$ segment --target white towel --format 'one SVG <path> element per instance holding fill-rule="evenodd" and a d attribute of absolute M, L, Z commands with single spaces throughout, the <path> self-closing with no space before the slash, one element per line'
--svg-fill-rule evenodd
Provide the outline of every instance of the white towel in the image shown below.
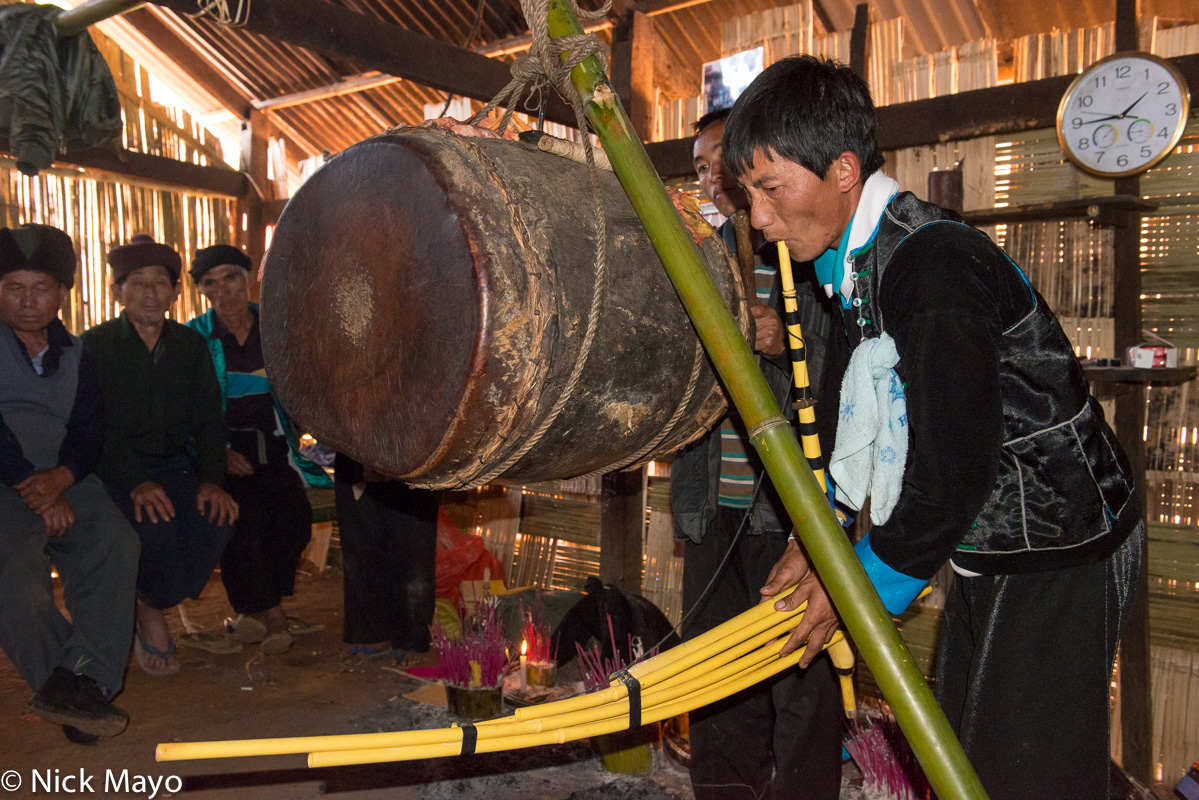
<path fill-rule="evenodd" d="M 852 354 L 842 383 L 836 441 L 828 470 L 835 483 L 837 500 L 855 509 L 861 509 L 867 495 L 871 498 L 870 518 L 875 525 L 883 524 L 890 516 L 900 495 L 908 447 L 908 427 L 902 383 L 893 368 L 900 361 L 893 339 L 884 332 L 879 338 L 863 340 Z"/>

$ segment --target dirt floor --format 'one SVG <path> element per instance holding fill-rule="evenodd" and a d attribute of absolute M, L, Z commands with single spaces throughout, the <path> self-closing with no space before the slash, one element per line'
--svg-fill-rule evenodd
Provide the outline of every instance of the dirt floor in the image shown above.
<path fill-rule="evenodd" d="M 355 733 L 449 727 L 455 720 L 444 707 L 415 702 L 402 696 L 425 685 L 398 672 L 389 656 L 348 663 L 341 637 L 341 571 L 298 574 L 296 596 L 285 603 L 287 613 L 327 627 L 297 639 L 292 649 L 283 655 L 263 656 L 255 644 L 234 655 L 215 655 L 199 650 L 180 648 L 181 673 L 167 678 L 149 678 L 130 660 L 124 691 L 115 702 L 130 713 L 131 725 L 124 734 L 89 748 L 69 743 L 58 728 L 24 711 L 30 691 L 5 657 L 0 659 L 0 795 L 11 797 L 67 797 L 86 793 L 141 797 L 236 798 L 301 800 L 329 794 L 350 798 L 520 800 L 693 799 L 687 772 L 657 751 L 653 772 L 636 777 L 607 773 L 587 742 L 499 753 L 408 763 L 308 769 L 303 755 L 159 763 L 153 758 L 157 743 Z M 215 630 L 231 612 L 218 577 L 212 578 L 200 600 L 187 604 L 188 621 Z M 848 764 L 842 800 L 861 800 L 860 775 Z M 175 635 L 185 632 L 179 614 L 168 615 Z M 1168 788 L 1154 786 L 1157 798 L 1169 797 Z"/>
<path fill-rule="evenodd" d="M 65 778 L 82 774 L 91 781 L 81 788 L 117 796 L 212 798 L 300 799 L 332 794 L 355 798 L 586 798 L 692 798 L 687 773 L 662 757 L 651 775 L 632 777 L 606 773 L 586 742 L 528 750 L 404 764 L 308 769 L 303 756 L 281 756 L 156 764 L 153 751 L 160 742 L 316 735 L 448 727 L 455 720 L 444 708 L 417 703 L 401 697 L 422 684 L 394 672 L 392 658 L 378 657 L 354 664 L 343 663 L 341 572 L 299 575 L 296 596 L 285 603 L 287 613 L 327 626 L 323 631 L 298 638 L 292 649 L 283 655 L 263 656 L 254 644 L 237 654 L 215 655 L 199 650 L 180 648 L 181 673 L 168 678 L 150 678 L 131 659 L 124 690 L 115 703 L 130 712 L 131 724 L 126 733 L 91 748 L 70 744 L 57 727 L 26 713 L 23 707 L 31 692 L 6 659 L 0 658 L 0 787 L 8 797 L 65 797 L 81 786 Z M 188 620 L 215 627 L 231 612 L 218 578 L 211 580 L 201 600 L 188 604 Z M 173 632 L 184 632 L 178 614 L 170 614 Z M 33 787 L 35 771 L 43 783 Z"/>

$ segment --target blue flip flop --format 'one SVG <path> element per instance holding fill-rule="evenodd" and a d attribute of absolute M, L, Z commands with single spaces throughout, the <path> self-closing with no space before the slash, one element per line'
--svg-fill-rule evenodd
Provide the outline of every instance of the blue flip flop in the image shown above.
<path fill-rule="evenodd" d="M 153 677 L 165 677 L 179 673 L 180 666 L 177 662 L 173 665 L 168 664 L 161 667 L 151 667 L 147 660 L 147 656 L 152 656 L 167 661 L 175 654 L 176 649 L 175 642 L 171 640 L 165 652 L 145 642 L 139 632 L 135 632 L 134 649 L 137 662 L 143 672 Z"/>
<path fill-rule="evenodd" d="M 352 664 L 372 659 L 381 655 L 390 654 L 392 651 L 390 647 L 385 645 L 377 647 L 366 645 L 355 644 L 350 646 L 346 654 L 342 659 L 343 663 Z"/>

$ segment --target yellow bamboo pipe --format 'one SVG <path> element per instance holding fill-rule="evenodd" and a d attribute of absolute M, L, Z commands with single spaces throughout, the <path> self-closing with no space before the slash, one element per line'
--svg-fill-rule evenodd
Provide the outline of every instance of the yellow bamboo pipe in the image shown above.
<path fill-rule="evenodd" d="M 771 603 L 760 603 L 710 630 L 657 655 L 629 667 L 629 672 L 639 679 L 648 672 L 685 657 L 694 652 L 726 637 L 732 637 L 736 640 L 742 639 L 745 630 L 762 619 L 779 613 Z M 779 599 L 790 595 L 793 588 L 780 595 Z"/>
<path fill-rule="evenodd" d="M 777 656 L 786 640 L 776 635 L 748 653 L 703 673 L 692 675 L 684 679 L 680 675 L 663 682 L 642 694 L 642 717 L 659 705 L 707 690 L 717 690 L 731 682 L 740 682 L 741 677 L 752 672 Z M 590 708 L 560 713 L 516 723 L 511 716 L 491 721 L 489 725 L 478 724 L 478 739 L 510 738 L 516 735 L 539 733 L 614 719 L 622 721 L 627 726 L 629 703 L 627 694 L 617 700 Z M 461 737 L 454 728 L 440 730 L 444 735 L 438 742 L 461 742 Z M 425 742 L 397 742 L 384 749 L 427 744 Z M 785 633 L 789 628 L 774 633 Z"/>
<path fill-rule="evenodd" d="M 730 648 L 715 656 L 650 686 L 672 685 L 677 683 L 707 676 L 717 669 L 761 648 L 768 647 L 773 640 L 779 640 L 777 649 L 781 649 L 787 635 L 798 625 L 803 617 L 786 619 L 754 636 Z"/>
<path fill-rule="evenodd" d="M 160 743 L 156 750 L 156 761 L 290 754 L 331 750 L 379 748 L 444 742 L 444 735 L 434 730 L 421 730 L 342 735 L 172 743 Z M 690 669 L 697 656 L 701 662 L 708 656 L 718 657 L 726 650 L 744 647 L 747 640 L 766 641 L 798 625 L 804 606 L 791 612 L 777 612 L 770 603 L 763 603 L 696 639 L 668 651 L 676 656 L 659 663 L 661 654 L 638 665 L 643 670 L 651 666 L 671 668 L 671 674 L 656 675 L 657 669 L 652 670 L 637 678 L 647 686 L 652 686 Z M 516 715 L 478 723 L 479 728 L 514 724 L 548 716 L 554 716 L 594 707 L 627 697 L 627 688 L 617 680 L 608 689 L 539 706 L 516 710 Z M 723 633 L 727 638 L 712 635 Z"/>
<path fill-rule="evenodd" d="M 805 353 L 805 347 L 801 327 L 798 320 L 798 301 L 794 281 L 792 264 L 786 244 L 780 240 L 777 244 L 780 265 L 779 270 L 781 280 L 789 348 L 793 357 L 793 379 L 796 390 L 796 406 L 800 429 L 800 439 L 803 453 L 813 472 L 822 491 L 828 493 L 819 440 L 816 431 L 815 411 Z"/>
<path fill-rule="evenodd" d="M 715 687 L 747 670 L 755 669 L 763 662 L 777 656 L 786 641 L 781 636 L 795 626 L 786 621 L 775 628 L 757 637 L 761 640 L 752 647 L 720 664 L 703 664 L 704 670 L 693 669 L 662 682 L 642 693 L 643 715 L 646 709 L 666 701 L 676 699 L 704 687 Z M 526 725 L 538 724 L 543 730 L 601 720 L 611 716 L 627 716 L 629 706 L 627 692 L 624 696 L 596 707 L 572 711 L 563 711 L 526 721 Z"/>
<path fill-rule="evenodd" d="M 642 715 L 653 707 L 705 689 L 715 689 L 759 667 L 776 656 L 786 642 L 782 635 L 794 627 L 789 619 L 756 638 L 761 640 L 737 657 L 705 670 L 688 670 L 696 674 L 679 674 L 642 693 Z M 479 740 L 542 732 L 617 718 L 626 720 L 629 712 L 627 692 L 623 697 L 594 707 L 571 711 L 556 710 L 554 714 L 523 721 L 514 721 L 514 715 L 476 724 Z M 461 741 L 455 727 L 439 730 L 444 735 L 436 741 L 441 743 Z M 382 749 L 429 744 L 435 742 L 397 741 Z M 546 704 L 546 708 L 556 707 L 559 703 Z M 407 731 L 396 735 L 403 736 Z"/>
<path fill-rule="evenodd" d="M 798 663 L 806 648 L 801 648 L 794 652 L 756 669 L 748 671 L 734 680 L 724 682 L 721 686 L 695 692 L 673 702 L 667 702 L 642 711 L 642 724 L 657 722 L 732 695 Z M 313 752 L 309 754 L 308 766 L 315 767 L 416 760 L 457 755 L 461 752 L 461 736 L 455 743 L 369 750 Z M 617 717 L 609 720 L 560 728 L 538 734 L 477 740 L 475 753 L 491 752 L 560 743 L 625 730 L 629 726 L 626 718 Z"/>
<path fill-rule="evenodd" d="M 725 632 L 725 639 L 701 636 L 677 646 L 669 651 L 629 668 L 628 672 L 646 688 L 688 669 L 725 650 L 774 626 L 777 622 L 770 617 L 793 617 L 803 614 L 806 604 L 788 613 L 774 610 L 773 603 L 762 603 L 729 621 L 736 622 L 745 617 L 752 621 Z M 612 701 L 624 696 L 628 689 L 618 680 L 613 680 L 607 689 L 558 701 L 563 711 L 573 711 Z M 521 719 L 530 719 L 555 713 L 548 704 L 515 709 L 515 715 Z M 725 623 L 707 633 L 712 633 L 730 624 Z M 664 661 L 658 661 L 668 653 L 672 657 Z"/>
<path fill-rule="evenodd" d="M 814 406 L 806 360 L 806 347 L 798 317 L 798 303 L 792 264 L 786 244 L 780 240 L 777 244 L 779 260 L 779 268 L 790 349 L 793 355 L 793 375 L 797 398 L 796 407 L 800 428 L 802 450 L 823 492 L 827 493 L 828 487 L 816 425 Z M 839 677 L 844 708 L 847 716 L 856 717 L 856 699 L 852 681 L 852 673 L 855 663 L 853 651 L 847 641 L 841 639 L 836 645 L 828 648 L 830 658 Z M 844 521 L 842 513 L 834 508 L 839 520 Z"/>
<path fill-rule="evenodd" d="M 856 717 L 856 700 L 852 677 L 855 661 L 854 653 L 847 640 L 842 637 L 834 643 L 830 643 L 827 650 L 835 671 L 839 675 L 844 710 L 847 717 L 852 718 Z"/>

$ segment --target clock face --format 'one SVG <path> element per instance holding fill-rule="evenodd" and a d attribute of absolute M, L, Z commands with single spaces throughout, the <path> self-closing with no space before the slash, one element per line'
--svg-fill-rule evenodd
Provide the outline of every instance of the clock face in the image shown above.
<path fill-rule="evenodd" d="M 1083 71 L 1070 86 L 1060 103 L 1057 116 L 1057 134 L 1062 150 L 1069 159 L 1085 171 L 1104 177 L 1123 177 L 1146 170 L 1167 156 L 1176 146 L 1184 131 L 1189 112 L 1189 92 L 1182 75 L 1168 62 L 1147 53 L 1120 53 L 1102 60 Z"/>

